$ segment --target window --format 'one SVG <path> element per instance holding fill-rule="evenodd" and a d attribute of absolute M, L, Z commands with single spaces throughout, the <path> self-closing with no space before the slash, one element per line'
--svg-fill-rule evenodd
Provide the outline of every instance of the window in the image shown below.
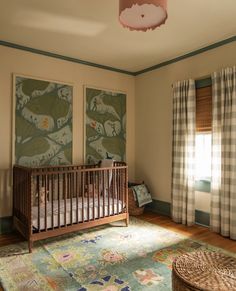
<path fill-rule="evenodd" d="M 195 167 L 196 171 L 195 173 L 196 181 L 204 180 L 205 181 L 210 181 L 211 179 L 211 137 L 212 137 L 211 133 L 197 133 L 196 135 L 195 148 L 195 160 L 196 162 Z"/>
<path fill-rule="evenodd" d="M 212 125 L 212 91 L 211 78 L 196 81 L 196 130 L 195 153 L 196 161 L 195 168 L 196 166 L 195 178 L 195 190 L 203 192 L 211 192 L 211 141 L 212 137 L 211 133 Z"/>
<path fill-rule="evenodd" d="M 207 132 L 211 131 L 212 123 L 212 86 L 206 86 L 208 87 L 198 88 L 196 90 L 196 131 L 199 132 Z"/>

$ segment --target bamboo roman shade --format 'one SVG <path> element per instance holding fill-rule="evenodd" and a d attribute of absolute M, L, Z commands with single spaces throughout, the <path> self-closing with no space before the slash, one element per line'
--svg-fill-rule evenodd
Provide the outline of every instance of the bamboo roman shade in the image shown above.
<path fill-rule="evenodd" d="M 212 86 L 207 86 L 207 87 L 196 89 L 196 131 L 199 132 L 211 131 L 212 127 Z"/>

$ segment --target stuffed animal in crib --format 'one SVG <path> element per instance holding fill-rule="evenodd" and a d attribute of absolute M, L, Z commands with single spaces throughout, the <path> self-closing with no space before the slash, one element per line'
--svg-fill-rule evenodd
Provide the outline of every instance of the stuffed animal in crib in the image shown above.
<path fill-rule="evenodd" d="M 40 205 L 44 205 L 46 200 L 44 199 L 46 198 L 48 202 L 48 199 L 49 191 L 46 191 L 46 189 L 43 185 L 40 189 L 39 194 L 39 196 L 37 191 L 35 198 L 35 203 L 37 206 L 39 201 Z"/>
<path fill-rule="evenodd" d="M 86 197 L 88 197 L 88 194 L 90 198 L 93 198 L 93 184 L 87 184 L 89 185 L 85 186 L 85 190 L 84 195 Z M 98 190 L 98 189 L 94 187 L 94 197 L 97 198 L 98 198 L 99 195 Z"/>

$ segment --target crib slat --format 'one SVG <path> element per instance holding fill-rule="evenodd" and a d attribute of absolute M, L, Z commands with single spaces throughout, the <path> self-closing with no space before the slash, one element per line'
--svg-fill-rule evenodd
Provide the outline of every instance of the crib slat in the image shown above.
<path fill-rule="evenodd" d="M 105 189 L 105 180 L 104 171 L 102 171 L 102 191 L 103 195 L 102 193 L 103 197 L 103 217 L 105 217 L 105 194 L 106 196 Z"/>
<path fill-rule="evenodd" d="M 54 175 L 52 175 L 51 178 L 51 194 L 52 192 L 51 197 L 51 204 L 52 210 L 51 208 L 52 214 L 51 218 L 52 220 L 52 229 L 54 229 Z"/>
<path fill-rule="evenodd" d="M 27 183 L 25 180 L 23 174 L 22 177 L 23 175 L 22 180 L 24 181 L 23 184 L 23 190 L 22 195 L 23 193 L 22 197 L 21 202 L 21 206 L 23 214 L 25 214 L 25 210 L 24 207 L 25 203 L 24 200 L 25 194 L 24 193 L 27 193 L 27 185 L 26 187 Z"/>
<path fill-rule="evenodd" d="M 118 177 L 119 189 L 121 204 L 122 213 L 123 213 L 124 205 L 124 200 L 122 188 L 121 182 L 122 184 L 122 171 L 120 170 L 118 170 Z"/>
<path fill-rule="evenodd" d="M 82 191 L 81 190 L 82 194 L 82 222 L 84 222 L 84 172 L 82 172 L 82 178 L 81 189 Z"/>
<path fill-rule="evenodd" d="M 122 212 L 124 212 L 124 207 L 125 197 L 124 193 L 125 195 L 124 191 L 124 187 L 125 181 L 124 171 L 122 169 L 121 172 L 122 173 L 121 176 L 121 182 L 122 196 Z"/>
<path fill-rule="evenodd" d="M 22 205 L 23 213 L 25 213 L 25 194 L 24 193 L 26 193 L 27 189 L 24 175 L 23 177 L 22 177 L 24 182 L 23 183 L 23 191 L 22 195 L 23 193 L 22 198 L 23 197 L 22 201 Z"/>
<path fill-rule="evenodd" d="M 20 172 L 19 171 L 18 184 L 19 190 L 22 196 L 22 187 L 21 178 L 22 180 L 21 176 L 22 176 Z M 21 214 L 21 202 L 18 195 L 17 196 L 18 200 L 17 198 L 17 204 L 15 205 L 19 205 L 18 215 L 20 216 Z"/>
<path fill-rule="evenodd" d="M 98 172 L 97 175 L 98 179 L 97 180 L 97 187 L 98 191 L 97 189 L 98 193 L 98 196 L 97 194 L 98 200 L 98 220 L 100 217 L 100 201 L 101 197 L 100 190 L 100 184 L 101 178 L 100 180 L 101 176 L 100 178 L 100 172 Z"/>
<path fill-rule="evenodd" d="M 38 195 L 37 199 L 38 201 L 37 205 L 38 203 L 38 232 L 40 232 L 40 183 L 39 185 L 40 181 L 40 177 L 38 175 L 36 179 L 37 180 L 36 187 L 36 192 Z"/>
<path fill-rule="evenodd" d="M 71 222 L 71 226 L 73 223 L 73 210 L 72 197 L 74 184 L 73 183 L 73 175 L 74 174 L 70 173 L 70 191 L 69 189 L 70 193 L 69 191 L 70 195 L 70 200 L 71 204 L 70 202 L 71 206 L 70 204 L 71 208 L 70 206 L 71 214 L 70 212 Z"/>
<path fill-rule="evenodd" d="M 45 175 L 45 186 L 44 191 L 45 189 L 44 193 L 45 197 L 45 231 L 47 231 L 47 175 Z"/>
<path fill-rule="evenodd" d="M 89 194 L 90 190 L 89 192 L 90 188 L 89 190 L 90 186 L 89 188 L 90 182 L 90 173 L 87 173 L 87 182 L 86 180 L 87 184 L 86 182 L 88 188 L 87 189 L 87 220 L 90 221 L 90 210 L 89 206 L 90 198 L 90 192 Z"/>
<path fill-rule="evenodd" d="M 21 188 L 20 186 L 22 195 L 23 197 L 25 190 L 25 185 L 23 181 L 24 181 L 23 178 L 24 178 L 23 174 L 25 173 L 21 173 L 21 180 L 20 178 L 21 184 Z M 19 203 L 20 201 L 20 208 L 22 212 L 21 216 L 23 213 L 24 215 L 23 203 L 23 199 L 20 199 Z"/>
<path fill-rule="evenodd" d="M 114 170 L 116 171 L 115 183 L 116 191 L 117 205 L 118 209 L 119 207 L 119 193 L 118 178 L 118 169 Z"/>
<path fill-rule="evenodd" d="M 93 199 L 93 220 L 95 220 L 95 181 L 96 183 L 95 176 L 95 172 L 92 172 L 92 176 L 93 180 L 92 178 L 92 183 L 93 187 L 92 185 Z"/>
<path fill-rule="evenodd" d="M 124 171 L 125 179 L 124 191 L 125 193 L 124 192 L 125 198 L 125 204 L 127 214 L 128 212 L 128 188 L 127 190 L 128 184 L 128 171 L 126 171 L 128 170 Z M 126 222 L 128 225 L 128 218 Z"/>
<path fill-rule="evenodd" d="M 110 170 L 105 171 L 107 172 L 107 176 L 106 174 L 107 180 L 107 185 L 106 183 L 107 189 L 108 203 L 108 216 L 110 216 L 110 184 L 109 186 L 110 180 Z"/>
<path fill-rule="evenodd" d="M 32 178 L 31 173 L 29 174 L 27 174 L 27 191 L 25 195 L 25 207 L 27 215 L 29 222 L 29 226 L 30 226 L 28 230 L 29 232 L 29 238 L 32 234 L 32 217 L 31 212 L 30 214 L 33 205 L 32 200 L 33 193 L 32 188 Z M 26 198 L 29 197 L 29 199 Z"/>
<path fill-rule="evenodd" d="M 21 178 L 21 182 L 22 184 L 21 191 L 23 197 L 26 190 L 24 179 L 24 173 L 22 173 Z M 21 207 L 22 214 L 21 215 L 23 214 L 23 219 L 25 219 L 24 216 L 25 212 L 24 211 L 24 203 L 23 199 L 20 199 Z"/>
<path fill-rule="evenodd" d="M 58 183 L 57 188 L 57 190 L 58 194 L 57 192 L 58 196 L 57 194 L 58 202 L 58 226 L 60 229 L 60 175 L 58 172 L 57 177 L 58 181 L 57 185 Z"/>
<path fill-rule="evenodd" d="M 80 222 L 79 221 L 78 212 L 78 197 L 79 193 L 77 192 L 79 192 L 78 185 L 78 181 L 79 183 L 78 178 L 79 172 L 77 172 L 75 173 L 76 177 L 76 189 L 75 187 L 76 195 L 76 223 Z"/>
<path fill-rule="evenodd" d="M 24 195 L 23 192 L 24 194 L 24 183 L 22 182 L 23 180 L 23 173 L 21 173 L 20 176 L 20 186 L 21 194 Z M 23 213 L 24 215 L 22 204 L 23 200 L 21 199 L 19 199 L 20 209 L 20 215 L 21 217 Z"/>
<path fill-rule="evenodd" d="M 116 191 L 115 189 L 116 193 L 117 205 L 117 215 L 119 212 L 119 188 L 117 183 L 118 177 L 118 171 L 119 170 L 115 169 L 115 187 Z"/>
<path fill-rule="evenodd" d="M 112 201 L 113 199 L 112 207 L 113 213 L 112 213 L 114 216 L 115 212 L 115 202 L 114 197 L 115 193 L 114 195 L 115 189 L 114 184 L 115 174 L 115 170 L 112 170 L 112 188 L 111 186 L 112 192 Z"/>
<path fill-rule="evenodd" d="M 63 188 L 64 202 L 64 224 L 65 228 L 67 226 L 66 221 L 66 207 L 67 209 L 66 204 L 66 195 L 67 197 L 66 192 L 66 178 L 67 176 L 65 172 L 63 175 Z"/>

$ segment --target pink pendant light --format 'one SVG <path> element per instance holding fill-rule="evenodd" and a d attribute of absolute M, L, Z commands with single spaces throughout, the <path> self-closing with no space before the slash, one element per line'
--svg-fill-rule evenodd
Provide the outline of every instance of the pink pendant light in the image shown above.
<path fill-rule="evenodd" d="M 119 15 L 119 20 L 121 24 L 125 27 L 129 28 L 130 30 L 145 31 L 149 29 L 154 29 L 162 24 L 164 24 L 167 18 L 167 0 L 120 0 Z"/>

